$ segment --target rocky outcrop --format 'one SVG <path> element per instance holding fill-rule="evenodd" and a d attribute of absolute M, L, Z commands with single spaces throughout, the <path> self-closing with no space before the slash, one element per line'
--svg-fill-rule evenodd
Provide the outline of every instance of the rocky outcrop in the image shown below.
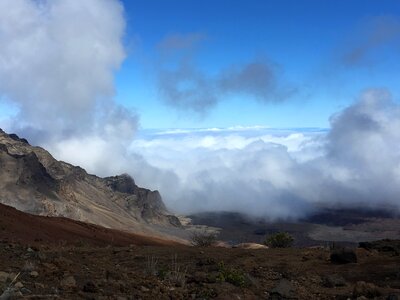
<path fill-rule="evenodd" d="M 111 177 L 103 178 L 88 174 L 84 169 L 55 159 L 43 148 L 31 146 L 26 139 L 21 138 L 14 134 L 7 134 L 0 129 L 0 203 L 7 204 L 25 212 L 48 216 L 62 216 L 81 221 L 97 224 L 105 227 L 128 230 L 140 233 L 152 233 L 157 235 L 156 226 L 177 227 L 181 225 L 178 218 L 168 212 L 158 191 L 152 191 L 137 186 L 132 178 L 126 174 Z"/>

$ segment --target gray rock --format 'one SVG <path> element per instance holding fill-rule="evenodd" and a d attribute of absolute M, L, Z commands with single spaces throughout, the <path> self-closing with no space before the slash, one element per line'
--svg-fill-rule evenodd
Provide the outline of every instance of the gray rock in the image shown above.
<path fill-rule="evenodd" d="M 295 299 L 296 297 L 295 290 L 293 286 L 289 280 L 285 279 L 281 279 L 277 286 L 273 289 L 272 290 L 270 294 L 270 300 L 287 299 Z"/>
<path fill-rule="evenodd" d="M 12 288 L 7 288 L 0 296 L 0 300 L 7 300 L 18 299 L 22 297 L 22 294 L 18 291 Z"/>
<path fill-rule="evenodd" d="M 330 288 L 344 286 L 346 285 L 346 283 L 345 279 L 341 276 L 337 274 L 331 274 L 333 275 L 328 275 L 323 278 L 323 285 Z"/>
<path fill-rule="evenodd" d="M 23 286 L 20 290 L 20 291 L 23 295 L 27 295 L 32 293 L 31 290 L 28 289 L 24 287 Z"/>

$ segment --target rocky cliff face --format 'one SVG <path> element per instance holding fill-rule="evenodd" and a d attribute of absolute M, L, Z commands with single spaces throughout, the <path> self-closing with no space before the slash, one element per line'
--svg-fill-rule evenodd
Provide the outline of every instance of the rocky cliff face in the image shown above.
<path fill-rule="evenodd" d="M 42 148 L 29 145 L 28 141 L 20 138 L 14 134 L 7 134 L 0 129 L 0 203 L 6 204 L 23 211 L 39 215 L 52 216 L 62 216 L 77 220 L 101 225 L 105 227 L 122 229 L 142 233 L 152 233 L 157 235 L 156 227 L 180 227 L 179 219 L 168 212 L 158 192 L 138 187 L 130 176 L 126 174 L 112 177 L 102 178 L 89 174 L 82 168 L 54 159 L 47 151 Z"/>

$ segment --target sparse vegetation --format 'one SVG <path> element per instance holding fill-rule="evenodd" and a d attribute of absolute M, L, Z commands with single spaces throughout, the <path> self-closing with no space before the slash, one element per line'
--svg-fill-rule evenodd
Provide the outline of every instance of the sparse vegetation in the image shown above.
<path fill-rule="evenodd" d="M 193 246 L 202 247 L 210 247 L 216 244 L 217 238 L 218 235 L 214 232 L 204 231 L 201 232 L 194 232 L 191 237 L 191 243 Z"/>
<path fill-rule="evenodd" d="M 185 285 L 186 281 L 187 268 L 183 267 L 179 262 L 176 254 L 172 257 L 172 261 L 170 266 L 160 265 L 159 267 L 158 258 L 149 255 L 146 259 L 146 267 L 145 272 L 149 275 L 156 276 L 162 280 L 167 280 L 176 286 L 182 287 Z"/>
<path fill-rule="evenodd" d="M 268 246 L 272 248 L 287 248 L 292 246 L 294 240 L 292 236 L 289 233 L 285 232 L 278 232 L 267 237 L 264 243 Z"/>
<path fill-rule="evenodd" d="M 246 279 L 245 274 L 241 270 L 233 268 L 226 267 L 223 261 L 218 264 L 219 274 L 217 280 L 221 282 L 228 282 L 236 286 L 243 287 L 246 285 Z"/>
<path fill-rule="evenodd" d="M 157 264 L 158 266 L 158 260 L 156 257 L 152 256 L 147 256 L 146 259 L 146 267 L 145 271 L 148 275 L 152 275 L 154 276 L 158 275 Z"/>
<path fill-rule="evenodd" d="M 187 268 L 185 268 L 180 264 L 179 264 L 177 259 L 177 255 L 175 254 L 172 259 L 171 269 L 167 276 L 169 281 L 177 286 L 183 287 L 185 285 L 186 281 Z"/>

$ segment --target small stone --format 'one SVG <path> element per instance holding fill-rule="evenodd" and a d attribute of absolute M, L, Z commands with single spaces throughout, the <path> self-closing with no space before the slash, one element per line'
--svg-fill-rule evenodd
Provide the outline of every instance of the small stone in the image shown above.
<path fill-rule="evenodd" d="M 20 282 L 18 282 L 14 284 L 14 288 L 19 289 L 23 288 L 25 286 Z"/>
<path fill-rule="evenodd" d="M 337 274 L 330 274 L 332 275 L 327 275 L 327 276 L 323 278 L 323 285 L 326 287 L 331 288 L 345 286 L 346 284 L 346 282 L 344 278 Z"/>
<path fill-rule="evenodd" d="M 75 288 L 76 286 L 76 281 L 74 277 L 72 276 L 67 276 L 63 278 L 60 283 L 63 288 Z"/>
<path fill-rule="evenodd" d="M 32 293 L 31 290 L 28 289 L 24 287 L 23 286 L 20 290 L 23 295 L 27 295 Z"/>
<path fill-rule="evenodd" d="M 58 269 L 58 268 L 55 264 L 49 263 L 43 263 L 43 266 L 47 269 L 51 271 L 54 271 Z"/>
<path fill-rule="evenodd" d="M 37 271 L 32 271 L 31 273 L 30 271 L 30 276 L 33 278 L 37 278 L 39 275 Z"/>
<path fill-rule="evenodd" d="M 35 289 L 44 289 L 45 288 L 44 284 L 36 282 L 34 284 Z"/>
<path fill-rule="evenodd" d="M 0 272 L 0 283 L 4 283 L 7 282 L 8 278 L 9 280 L 10 274 L 2 271 L 1 271 Z"/>
<path fill-rule="evenodd" d="M 144 292 L 148 292 L 151 291 L 147 288 L 143 286 L 141 286 L 141 291 Z"/>
<path fill-rule="evenodd" d="M 271 292 L 271 297 L 272 295 L 273 299 L 277 298 L 273 296 L 276 296 L 284 298 L 289 298 L 289 299 L 294 297 L 295 293 L 293 286 L 290 281 L 284 278 L 282 279 L 281 279 L 279 283 Z"/>

